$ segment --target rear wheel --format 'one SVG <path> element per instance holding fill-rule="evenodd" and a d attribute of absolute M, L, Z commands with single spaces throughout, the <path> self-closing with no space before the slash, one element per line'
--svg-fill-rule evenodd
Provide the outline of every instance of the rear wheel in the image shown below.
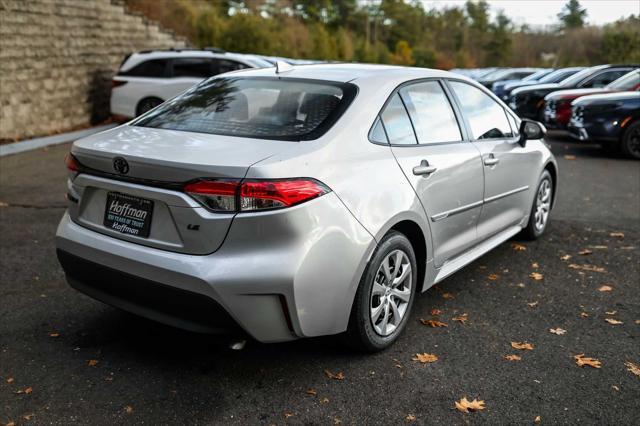
<path fill-rule="evenodd" d="M 347 344 L 360 350 L 372 352 L 383 350 L 393 344 L 405 327 L 410 313 L 417 287 L 417 267 L 414 251 L 408 239 L 401 233 L 393 231 L 385 236 L 376 250 L 363 275 L 353 303 L 348 329 L 345 335 Z"/>
<path fill-rule="evenodd" d="M 161 99 L 153 97 L 148 97 L 150 98 L 145 98 L 140 101 L 137 106 L 136 111 L 136 116 L 139 116 L 145 113 L 163 103 Z"/>
<path fill-rule="evenodd" d="M 522 233 L 524 237 L 532 240 L 540 237 L 544 232 L 548 224 L 553 198 L 553 178 L 548 170 L 544 170 L 541 176 L 531 210 L 528 223 Z"/>
<path fill-rule="evenodd" d="M 629 158 L 640 159 L 640 121 L 636 121 L 629 126 L 626 130 L 622 138 L 621 145 L 621 150 L 624 155 Z"/>

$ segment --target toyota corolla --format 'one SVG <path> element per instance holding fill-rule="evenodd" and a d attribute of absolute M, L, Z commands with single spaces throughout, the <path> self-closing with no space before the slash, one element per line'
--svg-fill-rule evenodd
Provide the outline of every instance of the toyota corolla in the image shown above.
<path fill-rule="evenodd" d="M 557 185 L 557 162 L 542 141 L 546 129 L 538 123 L 520 119 L 494 95 L 474 81 L 445 71 L 387 66 L 344 64 L 311 65 L 292 68 L 280 62 L 276 68 L 242 71 L 213 77 L 123 126 L 76 141 L 67 158 L 69 207 L 57 229 L 57 255 L 71 286 L 96 299 L 148 318 L 198 332 L 222 332 L 238 328 L 262 342 L 277 342 L 312 336 L 343 334 L 351 345 L 370 351 L 380 350 L 394 343 L 406 325 L 416 296 L 516 234 L 535 239 L 542 235 L 548 224 Z"/>

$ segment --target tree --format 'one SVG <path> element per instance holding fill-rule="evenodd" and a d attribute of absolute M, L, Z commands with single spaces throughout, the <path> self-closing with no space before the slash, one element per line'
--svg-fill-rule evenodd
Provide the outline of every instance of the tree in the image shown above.
<path fill-rule="evenodd" d="M 496 17 L 496 21 L 491 25 L 490 32 L 490 38 L 485 48 L 487 56 L 486 60 L 486 64 L 492 66 L 500 66 L 507 65 L 511 54 L 512 38 L 511 39 L 512 31 L 510 19 L 501 12 Z"/>
<path fill-rule="evenodd" d="M 403 40 L 398 41 L 395 47 L 395 51 L 392 57 L 392 61 L 394 64 L 401 65 L 409 66 L 414 65 L 415 61 L 413 57 L 413 53 L 411 48 L 407 42 Z"/>
<path fill-rule="evenodd" d="M 578 0 L 569 0 L 565 5 L 562 11 L 557 15 L 565 29 L 570 29 L 581 28 L 585 25 L 586 21 L 587 12 L 585 8 L 583 8 Z"/>

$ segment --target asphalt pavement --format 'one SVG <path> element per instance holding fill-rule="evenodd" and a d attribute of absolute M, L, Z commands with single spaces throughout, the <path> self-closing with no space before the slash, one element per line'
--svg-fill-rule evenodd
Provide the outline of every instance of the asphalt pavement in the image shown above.
<path fill-rule="evenodd" d="M 418 297 L 407 329 L 395 346 L 379 354 L 365 355 L 348 351 L 335 336 L 268 345 L 250 341 L 242 351 L 230 351 L 227 339 L 184 332 L 129 315 L 79 294 L 67 285 L 54 253 L 54 233 L 65 207 L 66 173 L 63 160 L 68 144 L 0 158 L 0 424 L 346 424 L 563 424 L 634 425 L 640 420 L 640 380 L 624 362 L 640 365 L 640 162 L 606 157 L 598 148 L 554 138 L 551 143 L 560 165 L 559 197 L 547 234 L 537 242 L 509 241 Z M 485 401 L 485 410 L 464 414 L 453 405 L 464 396 Z M 601 368 L 577 365 L 575 355 L 598 359 Z M 416 353 L 436 354 L 438 361 L 423 364 L 412 360 Z M 421 324 L 420 319 L 437 319 L 448 327 L 432 328 Z M 511 342 L 530 343 L 534 350 L 513 349 Z M 343 380 L 328 378 L 325 370 L 345 375 Z M 506 355 L 519 355 L 519 361 L 506 360 Z"/>

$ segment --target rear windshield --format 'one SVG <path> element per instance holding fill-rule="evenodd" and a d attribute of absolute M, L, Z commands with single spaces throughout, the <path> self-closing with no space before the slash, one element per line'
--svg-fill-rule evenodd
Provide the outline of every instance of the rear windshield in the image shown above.
<path fill-rule="evenodd" d="M 289 140 L 293 141 L 314 139 L 324 134 L 343 113 L 358 92 L 353 84 L 304 79 L 261 77 L 224 77 L 209 79 L 191 89 L 182 95 L 166 103 L 144 115 L 132 124 L 138 126 L 222 135 L 266 139 Z"/>

